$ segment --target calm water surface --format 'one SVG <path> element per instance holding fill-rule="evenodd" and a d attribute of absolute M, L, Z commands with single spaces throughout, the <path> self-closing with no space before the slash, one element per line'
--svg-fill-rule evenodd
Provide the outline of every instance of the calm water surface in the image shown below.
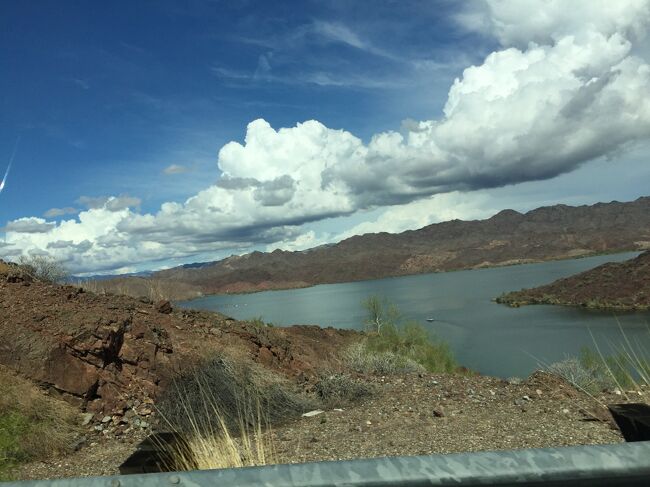
<path fill-rule="evenodd" d="M 627 253 L 578 259 L 486 269 L 419 275 L 349 283 L 320 285 L 304 289 L 262 292 L 253 294 L 209 296 L 179 304 L 184 307 L 218 311 L 238 319 L 259 317 L 278 326 L 296 324 L 314 324 L 344 328 L 361 329 L 365 313 L 360 303 L 370 295 L 381 295 L 398 305 L 405 318 L 417 320 L 449 342 L 459 362 L 484 374 L 506 377 L 527 375 L 541 364 L 561 360 L 568 354 L 576 354 L 583 345 L 593 346 L 595 340 L 603 348 L 620 345 L 624 340 L 617 319 L 629 340 L 650 347 L 650 313 L 614 313 L 541 305 L 512 308 L 494 303 L 492 299 L 504 292 L 548 283 L 556 279 L 592 268 L 605 262 L 626 260 L 639 254 Z M 437 320 L 431 324 L 425 321 L 430 317 Z"/>

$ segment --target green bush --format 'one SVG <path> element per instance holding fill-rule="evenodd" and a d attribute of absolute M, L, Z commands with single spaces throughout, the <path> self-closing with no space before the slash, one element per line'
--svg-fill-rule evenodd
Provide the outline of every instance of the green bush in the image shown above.
<path fill-rule="evenodd" d="M 373 296 L 362 302 L 368 314 L 365 321 L 367 336 L 365 341 L 349 348 L 344 355 L 345 360 L 352 369 L 360 372 L 384 374 L 413 372 L 426 370 L 430 372 L 454 372 L 457 368 L 457 364 L 448 345 L 431 333 L 419 323 L 412 321 L 403 322 L 402 316 L 397 307 L 386 300 Z"/>
<path fill-rule="evenodd" d="M 253 326 L 257 328 L 274 327 L 274 324 L 269 322 L 270 323 L 268 323 L 264 321 L 262 316 L 258 316 L 249 320 L 249 321 Z"/>
<path fill-rule="evenodd" d="M 452 372 L 457 368 L 457 364 L 448 345 L 436 337 L 417 322 L 408 322 L 401 326 L 390 323 L 384 324 L 381 334 L 374 334 L 369 336 L 366 345 L 368 351 L 382 353 L 390 352 L 398 356 L 403 357 L 421 365 L 425 369 L 430 372 Z"/>
<path fill-rule="evenodd" d="M 9 369 L 0 365 L 0 438 L 0 480 L 9 480 L 12 468 L 22 462 L 34 459 L 45 459 L 53 455 L 70 451 L 80 431 L 77 423 L 79 419 L 77 411 L 66 403 L 48 397 L 32 383 L 19 377 Z"/>
<path fill-rule="evenodd" d="M 401 321 L 401 314 L 397 306 L 391 303 L 385 298 L 381 298 L 377 296 L 371 296 L 361 303 L 366 311 L 366 318 L 364 322 L 365 331 L 372 333 L 382 333 L 385 325 L 395 325 Z"/>
<path fill-rule="evenodd" d="M 10 480 L 10 472 L 13 466 L 22 461 L 27 460 L 29 456 L 22 446 L 20 440 L 29 431 L 29 422 L 27 417 L 17 412 L 11 412 L 7 414 L 0 415 L 0 481 Z"/>

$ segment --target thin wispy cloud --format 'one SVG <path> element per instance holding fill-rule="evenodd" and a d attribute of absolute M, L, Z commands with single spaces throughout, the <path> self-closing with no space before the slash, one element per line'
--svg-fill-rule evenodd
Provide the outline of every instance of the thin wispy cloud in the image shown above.
<path fill-rule="evenodd" d="M 311 30 L 305 31 L 303 35 L 314 34 L 330 42 L 338 42 L 346 45 L 374 55 L 394 61 L 403 62 L 404 58 L 374 45 L 373 43 L 366 39 L 362 39 L 360 35 L 344 24 L 336 22 L 320 21 L 315 21 L 311 26 Z"/>
<path fill-rule="evenodd" d="M 178 164 L 172 164 L 168 166 L 163 170 L 163 174 L 170 175 L 175 175 L 190 172 L 190 168 L 186 166 Z"/>
<path fill-rule="evenodd" d="M 90 210 L 97 209 L 105 209 L 109 211 L 118 211 L 130 208 L 139 208 L 142 202 L 140 198 L 134 197 L 127 195 L 121 195 L 119 196 L 102 196 L 96 197 L 82 196 L 78 198 L 76 202 Z"/>
<path fill-rule="evenodd" d="M 377 45 L 342 22 L 315 20 L 285 32 L 282 36 L 251 38 L 239 38 L 240 42 L 264 47 L 265 51 L 258 56 L 256 67 L 249 70 L 236 69 L 224 66 L 211 66 L 210 69 L 213 74 L 224 81 L 243 82 L 260 82 L 293 85 L 314 85 L 328 87 L 339 87 L 369 89 L 384 89 L 403 88 L 421 83 L 422 77 L 434 72 L 456 70 L 468 64 L 467 56 L 459 54 L 451 55 L 446 60 L 427 58 L 420 53 L 416 56 L 399 50 L 392 51 Z M 328 48 L 347 48 L 364 55 L 374 57 L 378 60 L 395 64 L 395 68 L 379 70 L 355 63 L 341 62 L 341 53 L 322 52 L 317 56 L 303 54 L 313 48 L 323 49 Z"/>
<path fill-rule="evenodd" d="M 212 66 L 208 69 L 216 76 L 220 78 L 232 80 L 249 80 L 254 76 L 250 73 L 220 66 Z"/>
<path fill-rule="evenodd" d="M 86 91 L 90 89 L 90 85 L 88 81 L 80 78 L 73 78 L 72 77 L 71 82 L 80 88 Z"/>
<path fill-rule="evenodd" d="M 46 211 L 43 216 L 47 218 L 53 218 L 62 216 L 75 214 L 79 212 L 79 210 L 73 207 L 65 207 L 63 208 L 52 208 Z"/>

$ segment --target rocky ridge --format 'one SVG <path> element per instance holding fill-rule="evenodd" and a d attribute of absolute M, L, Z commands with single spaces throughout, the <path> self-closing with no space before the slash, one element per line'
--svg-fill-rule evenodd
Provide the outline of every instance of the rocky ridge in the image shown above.
<path fill-rule="evenodd" d="M 523 214 L 512 210 L 503 210 L 487 220 L 473 221 L 453 220 L 398 234 L 380 233 L 356 236 L 334 244 L 296 252 L 277 250 L 265 253 L 256 252 L 211 263 L 183 266 L 154 273 L 149 277 L 130 277 L 96 282 L 98 286 L 108 290 L 120 290 L 132 295 L 146 295 L 154 291 L 172 299 L 188 299 L 204 294 L 251 292 L 272 289 L 305 287 L 317 284 L 373 279 L 412 274 L 506 265 L 576 257 L 608 252 L 650 249 L 650 197 L 643 197 L 631 202 L 615 202 L 575 207 L 560 205 L 539 208 Z"/>
<path fill-rule="evenodd" d="M 630 310 L 650 310 L 650 251 L 646 251 L 635 258 L 621 263 L 607 263 L 590 270 L 539 287 L 507 293 L 497 298 L 497 302 L 515 307 L 531 304 L 549 304 L 575 306 L 597 309 Z"/>

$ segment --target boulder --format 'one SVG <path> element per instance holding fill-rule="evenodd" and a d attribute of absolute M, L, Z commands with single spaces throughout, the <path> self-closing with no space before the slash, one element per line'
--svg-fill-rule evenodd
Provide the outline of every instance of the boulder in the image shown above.
<path fill-rule="evenodd" d="M 155 309 L 160 313 L 165 314 L 169 314 L 171 313 L 173 309 L 170 302 L 167 300 L 160 300 L 162 301 L 158 301 L 155 305 Z"/>
<path fill-rule="evenodd" d="M 15 284 L 15 279 L 28 279 L 16 271 L 16 267 L 2 263 L 0 269 L 0 363 L 8 366 L 40 384 L 68 402 L 100 417 L 123 412 L 129 399 L 143 399 L 147 396 L 155 396 L 164 377 L 170 373 L 169 361 L 160 357 L 174 352 L 171 342 L 165 330 L 147 316 L 135 312 L 135 307 L 129 302 L 119 306 L 111 302 L 114 297 L 95 295 L 91 293 L 75 293 L 71 299 L 68 287 L 33 281 L 30 287 Z M 1 276 L 11 276 L 3 280 Z"/>

